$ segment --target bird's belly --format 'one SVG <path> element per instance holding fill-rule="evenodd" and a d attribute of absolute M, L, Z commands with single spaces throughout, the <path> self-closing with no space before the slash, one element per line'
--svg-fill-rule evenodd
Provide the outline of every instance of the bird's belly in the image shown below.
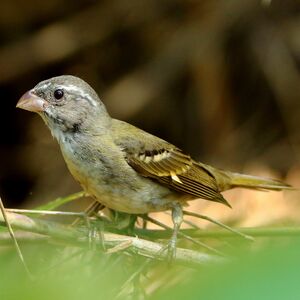
<path fill-rule="evenodd" d="M 146 194 L 141 191 L 136 192 L 131 190 L 126 187 L 120 189 L 120 185 L 115 189 L 113 185 L 108 187 L 90 184 L 87 190 L 88 193 L 92 195 L 100 202 L 106 206 L 112 209 L 123 212 L 134 214 L 141 214 L 158 211 L 163 211 L 171 208 L 173 201 L 170 199 L 172 198 L 171 193 L 162 197 L 161 192 L 160 194 L 155 191 L 147 191 Z"/>
<path fill-rule="evenodd" d="M 163 211 L 171 208 L 174 201 L 178 200 L 178 194 L 161 185 L 139 175 L 130 167 L 124 170 L 113 174 L 110 170 L 104 170 L 108 167 L 99 163 L 89 164 L 78 163 L 78 159 L 70 159 L 70 155 L 64 155 L 68 168 L 73 176 L 81 185 L 85 191 L 101 203 L 109 208 L 119 211 L 134 214 L 140 214 L 158 211 Z M 100 168 L 102 168 L 100 173 Z"/>
<path fill-rule="evenodd" d="M 169 209 L 174 201 L 175 195 L 168 189 L 159 185 L 154 184 L 148 185 L 149 180 L 151 179 L 141 178 L 145 183 L 143 187 L 138 189 L 134 188 L 129 183 L 113 179 L 109 182 L 91 179 L 82 178 L 81 173 L 79 181 L 87 193 L 93 196 L 101 203 L 109 208 L 119 211 L 134 214 L 141 214 L 158 211 L 163 211 Z"/>

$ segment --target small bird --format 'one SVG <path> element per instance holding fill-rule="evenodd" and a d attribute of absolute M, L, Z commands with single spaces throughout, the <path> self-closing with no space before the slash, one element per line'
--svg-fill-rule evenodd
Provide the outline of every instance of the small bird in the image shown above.
<path fill-rule="evenodd" d="M 32 89 L 24 94 L 17 103 L 17 107 L 39 114 L 42 118 L 59 144 L 66 163 L 71 173 L 87 193 L 91 195 L 98 201 L 109 208 L 114 210 L 131 214 L 145 214 L 157 211 L 171 210 L 174 229 L 169 245 L 170 251 L 175 251 L 177 234 L 183 219 L 182 208 L 188 201 L 199 198 L 217 202 L 230 206 L 220 192 L 236 187 L 241 187 L 260 190 L 281 190 L 291 187 L 280 181 L 221 170 L 194 160 L 180 149 L 166 141 L 125 122 L 111 118 L 102 102 L 95 91 L 82 79 L 69 75 L 63 75 L 40 82 Z"/>

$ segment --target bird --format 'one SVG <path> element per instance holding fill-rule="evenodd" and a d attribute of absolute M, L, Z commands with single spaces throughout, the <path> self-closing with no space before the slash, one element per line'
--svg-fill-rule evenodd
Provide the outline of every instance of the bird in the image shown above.
<path fill-rule="evenodd" d="M 59 144 L 63 157 L 70 172 L 83 188 L 85 192 L 107 207 L 118 212 L 122 212 L 135 215 L 153 212 L 171 210 L 172 214 L 173 230 L 168 248 L 171 256 L 175 256 L 177 237 L 183 218 L 183 208 L 190 200 L 201 199 L 217 202 L 232 207 L 221 193 L 226 190 L 238 187 L 260 190 L 273 190 L 278 191 L 291 188 L 282 181 L 237 173 L 216 168 L 193 159 L 190 155 L 174 145 L 156 136 L 123 121 L 111 117 L 95 90 L 85 81 L 75 76 L 69 75 L 62 75 L 42 81 L 22 96 L 15 107 L 38 113 L 42 118 Z"/>

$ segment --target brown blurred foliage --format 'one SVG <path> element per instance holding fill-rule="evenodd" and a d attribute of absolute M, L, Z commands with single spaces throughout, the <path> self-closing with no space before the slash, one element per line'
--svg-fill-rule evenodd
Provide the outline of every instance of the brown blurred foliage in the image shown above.
<path fill-rule="evenodd" d="M 8 206 L 32 206 L 80 189 L 68 173 L 56 144 L 40 119 L 32 114 L 14 109 L 20 95 L 43 79 L 62 74 L 72 74 L 83 78 L 93 86 L 107 106 L 112 116 L 128 121 L 179 146 L 199 160 L 218 166 L 238 171 L 248 170 L 259 175 L 261 168 L 280 178 L 290 178 L 296 186 L 300 176 L 298 171 L 300 139 L 299 125 L 300 115 L 300 76 L 299 72 L 300 34 L 300 1 L 288 0 L 260 1 L 218 0 L 139 0 L 123 1 L 119 0 L 101 1 L 92 0 L 66 1 L 51 0 L 45 1 L 2 0 L 0 4 L 0 72 L 1 104 L 0 191 Z M 246 198 L 254 198 L 254 193 L 245 195 L 237 194 L 234 198 L 234 216 L 253 209 Z M 200 209 L 209 211 L 211 205 L 217 214 L 222 215 L 225 208 L 199 200 Z M 264 199 L 270 208 L 277 201 Z"/>

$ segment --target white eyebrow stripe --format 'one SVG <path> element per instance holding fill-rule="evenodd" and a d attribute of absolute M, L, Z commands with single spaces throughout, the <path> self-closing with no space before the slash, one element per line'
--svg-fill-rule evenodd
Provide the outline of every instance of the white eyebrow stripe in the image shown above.
<path fill-rule="evenodd" d="M 48 88 L 51 84 L 49 81 L 48 83 L 44 83 L 44 84 L 38 87 L 38 88 L 43 90 Z"/>
<path fill-rule="evenodd" d="M 59 86 L 59 88 L 63 88 L 62 89 L 67 91 L 68 92 L 74 92 L 79 95 L 83 98 L 87 99 L 93 106 L 97 106 L 97 101 L 91 97 L 88 93 L 86 93 L 80 88 L 75 85 L 67 85 L 69 86 L 62 85 L 64 86 Z"/>

